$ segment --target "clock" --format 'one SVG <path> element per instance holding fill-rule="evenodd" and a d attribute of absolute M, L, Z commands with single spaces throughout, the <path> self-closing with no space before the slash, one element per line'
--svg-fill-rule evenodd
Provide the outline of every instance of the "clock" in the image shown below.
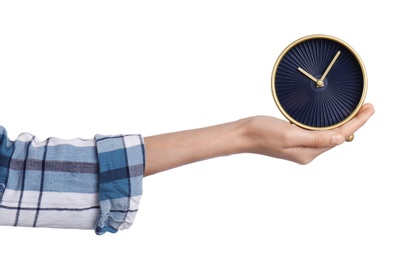
<path fill-rule="evenodd" d="M 357 52 L 348 44 L 340 39 L 329 35 L 317 34 L 303 37 L 293 42 L 285 48 L 277 59 L 274 66 L 271 80 L 273 97 L 277 106 L 283 115 L 292 123 L 302 128 L 312 130 L 324 130 L 336 128 L 344 124 L 354 117 L 360 109 L 364 102 L 367 90 L 367 77 L 365 67 Z M 352 135 L 347 141 L 354 140 Z"/>

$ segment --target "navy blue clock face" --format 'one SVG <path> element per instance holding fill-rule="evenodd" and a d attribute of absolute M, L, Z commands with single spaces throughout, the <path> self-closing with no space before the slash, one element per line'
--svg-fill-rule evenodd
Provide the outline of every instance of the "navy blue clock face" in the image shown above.
<path fill-rule="evenodd" d="M 322 35 L 305 37 L 295 42 L 286 48 L 277 60 L 273 73 L 272 84 L 274 99 L 282 113 L 293 123 L 305 128 L 314 129 L 332 128 L 340 125 L 351 119 L 361 106 L 366 93 L 366 75 L 364 67 L 359 57 L 351 47 L 337 38 Z"/>

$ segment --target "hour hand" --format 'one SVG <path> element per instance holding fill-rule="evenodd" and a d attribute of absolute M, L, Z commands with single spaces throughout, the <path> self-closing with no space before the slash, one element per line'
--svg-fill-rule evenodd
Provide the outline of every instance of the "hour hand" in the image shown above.
<path fill-rule="evenodd" d="M 309 78 L 317 84 L 318 84 L 318 81 L 320 81 L 306 71 L 300 67 L 298 67 L 298 70 L 303 73 L 303 74 Z"/>

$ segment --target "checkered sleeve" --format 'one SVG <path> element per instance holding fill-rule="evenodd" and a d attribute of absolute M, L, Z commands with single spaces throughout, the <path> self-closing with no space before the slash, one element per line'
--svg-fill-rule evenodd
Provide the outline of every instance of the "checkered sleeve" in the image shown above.
<path fill-rule="evenodd" d="M 113 233 L 119 230 L 129 228 L 133 223 L 136 214 L 138 210 L 139 201 L 142 194 L 142 182 L 144 170 L 144 145 L 141 136 L 137 135 L 125 135 L 109 136 L 97 135 L 95 138 L 97 147 L 99 167 L 99 186 L 100 214 L 96 228 L 96 233 L 99 235 L 109 231 Z"/>
<path fill-rule="evenodd" d="M 15 226 L 85 229 L 94 229 L 98 235 L 123 229 L 129 228 L 133 222 L 138 209 L 139 202 L 142 192 L 142 180 L 144 169 L 144 145 L 141 135 L 97 136 L 93 139 L 71 139 L 67 140 L 51 137 L 42 142 L 31 134 L 23 133 L 14 141 L 9 140 L 6 130 L 0 126 L 0 225 Z"/>

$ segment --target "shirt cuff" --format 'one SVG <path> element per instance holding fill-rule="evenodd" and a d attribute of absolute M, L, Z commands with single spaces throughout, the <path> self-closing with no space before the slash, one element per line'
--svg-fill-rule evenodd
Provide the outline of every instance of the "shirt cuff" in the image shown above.
<path fill-rule="evenodd" d="M 99 175 L 98 179 L 99 183 L 99 194 L 100 214 L 98 218 L 95 230 L 97 235 L 101 235 L 107 232 L 115 233 L 119 230 L 127 229 L 133 224 L 138 208 L 142 192 L 142 183 L 145 165 L 145 158 L 144 143 L 141 135 L 96 135 L 95 137 L 99 167 Z"/>

